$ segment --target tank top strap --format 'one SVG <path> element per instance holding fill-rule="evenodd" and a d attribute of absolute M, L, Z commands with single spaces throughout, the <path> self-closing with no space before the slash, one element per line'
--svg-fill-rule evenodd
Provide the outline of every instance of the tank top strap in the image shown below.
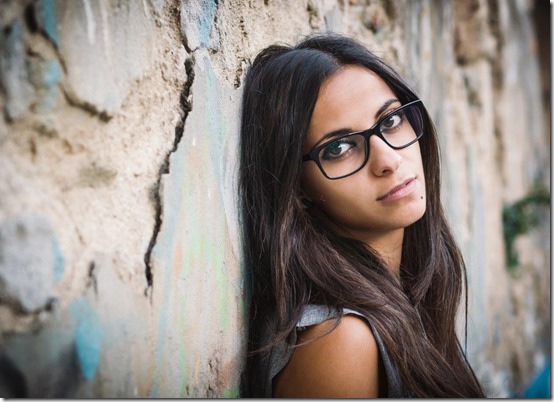
<path fill-rule="evenodd" d="M 370 320 L 359 312 L 345 308 L 343 310 L 344 314 L 351 314 L 356 315 L 364 319 L 369 325 L 372 331 L 379 350 L 380 356 L 382 360 L 387 378 L 388 390 L 388 398 L 399 398 L 406 397 L 402 391 L 402 386 L 401 379 L 396 366 L 392 360 L 391 360 L 386 347 L 376 328 Z"/>
<path fill-rule="evenodd" d="M 306 329 L 307 327 L 319 324 L 330 319 L 335 318 L 339 315 L 339 310 L 323 305 L 310 304 L 305 306 L 301 317 L 296 326 L 297 330 L 292 332 L 286 342 L 275 347 L 270 358 L 270 366 L 268 382 L 269 386 L 266 393 L 267 398 L 272 396 L 272 382 L 275 376 L 283 369 L 290 359 L 294 350 L 292 345 L 296 345 L 297 339 L 297 331 L 301 331 Z M 383 340 L 370 320 L 362 314 L 354 310 L 343 308 L 342 310 L 344 315 L 350 314 L 359 316 L 367 322 L 371 329 L 377 344 L 387 379 L 388 391 L 388 397 L 397 398 L 401 398 L 407 396 L 403 393 L 401 380 L 397 369 L 394 363 L 390 358 Z"/>

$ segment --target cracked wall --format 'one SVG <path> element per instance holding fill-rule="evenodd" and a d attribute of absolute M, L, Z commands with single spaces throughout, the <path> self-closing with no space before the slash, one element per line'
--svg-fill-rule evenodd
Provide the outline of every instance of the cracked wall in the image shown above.
<path fill-rule="evenodd" d="M 311 31 L 329 29 L 354 35 L 407 76 L 435 119 L 442 145 L 445 206 L 467 261 L 470 285 L 468 355 L 489 396 L 516 396 L 548 362 L 550 351 L 549 209 L 541 211 L 543 225 L 516 240 L 521 262 L 514 276 L 507 271 L 502 233 L 502 206 L 525 196 L 536 183 L 550 188 L 549 149 L 550 59 L 538 57 L 551 47 L 549 40 L 535 34 L 533 16 L 550 12 L 548 6 L 522 0 L 494 1 L 262 0 L 139 0 L 133 1 L 7 0 L 0 14 L 0 267 L 0 395 L 5 396 L 56 397 L 236 397 L 244 358 L 246 295 L 236 197 L 238 117 L 244 71 L 260 49 L 275 42 L 292 43 Z"/>

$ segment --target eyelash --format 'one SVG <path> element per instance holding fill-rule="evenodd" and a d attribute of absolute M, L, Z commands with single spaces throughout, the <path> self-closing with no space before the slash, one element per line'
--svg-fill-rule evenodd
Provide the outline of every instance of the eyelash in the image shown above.
<path fill-rule="evenodd" d="M 345 156 L 346 153 L 356 146 L 356 143 L 353 141 L 349 141 L 345 138 L 343 138 L 332 142 L 325 147 L 323 149 L 323 158 L 326 160 L 336 160 L 340 159 Z M 331 146 L 341 146 L 345 144 L 346 145 L 350 145 L 350 147 L 343 152 L 336 156 L 332 156 L 330 157 L 326 156 L 328 151 L 330 151 Z"/>

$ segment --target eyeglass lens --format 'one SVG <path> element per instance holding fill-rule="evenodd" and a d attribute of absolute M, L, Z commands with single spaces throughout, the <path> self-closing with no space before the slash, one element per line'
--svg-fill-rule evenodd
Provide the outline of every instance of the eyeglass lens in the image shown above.
<path fill-rule="evenodd" d="M 361 168 L 366 162 L 368 158 L 367 152 L 369 148 L 366 142 L 370 138 L 361 133 L 344 136 L 333 141 L 319 151 L 318 155 L 320 164 L 326 175 L 331 178 L 339 178 L 350 174 Z M 379 124 L 378 128 L 386 143 L 393 148 L 400 149 L 409 145 L 417 140 L 423 134 L 423 120 L 421 112 L 417 104 L 398 109 L 399 110 L 389 115 L 383 120 Z"/>

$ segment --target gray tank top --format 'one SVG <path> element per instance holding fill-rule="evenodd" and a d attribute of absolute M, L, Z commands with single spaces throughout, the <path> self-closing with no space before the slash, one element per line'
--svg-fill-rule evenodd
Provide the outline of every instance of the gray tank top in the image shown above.
<path fill-rule="evenodd" d="M 367 321 L 372 331 L 378 347 L 381 361 L 384 367 L 388 391 L 386 396 L 392 398 L 400 398 L 410 396 L 403 392 L 401 381 L 397 368 L 390 359 L 385 346 L 381 338 L 373 325 L 368 319 L 358 312 L 353 310 L 344 308 L 343 311 L 345 315 L 350 314 L 356 315 L 361 317 Z M 290 345 L 296 345 L 297 337 L 296 330 L 288 338 L 287 343 L 283 343 L 274 348 L 270 358 L 270 364 L 268 387 L 265 394 L 266 397 L 272 397 L 272 383 L 274 378 L 286 365 L 292 356 L 294 349 Z M 321 323 L 337 316 L 337 312 L 324 305 L 307 305 L 304 309 L 302 316 L 296 326 L 298 331 L 304 330 L 307 327 Z"/>

